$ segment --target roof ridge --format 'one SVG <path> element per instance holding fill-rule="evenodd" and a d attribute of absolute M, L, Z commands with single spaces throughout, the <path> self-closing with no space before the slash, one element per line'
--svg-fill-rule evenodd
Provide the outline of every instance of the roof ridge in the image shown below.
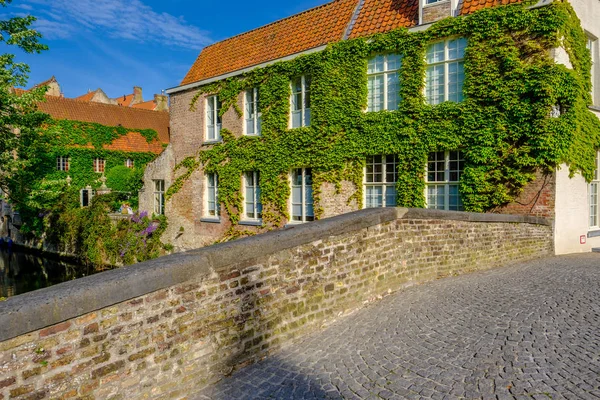
<path fill-rule="evenodd" d="M 358 16 L 364 4 L 365 0 L 359 0 L 351 18 L 343 35 L 342 40 L 347 40 L 349 37 L 358 18 Z"/>
<path fill-rule="evenodd" d="M 226 42 L 231 40 L 251 33 L 259 30 L 282 22 L 287 20 L 316 10 L 328 6 L 332 5 L 338 2 L 345 1 L 353 1 L 351 0 L 333 0 L 326 3 L 292 15 L 269 23 L 252 29 L 213 43 L 203 48 L 206 49 L 218 44 Z"/>
<path fill-rule="evenodd" d="M 168 111 L 156 111 L 136 108 L 111 104 L 81 100 L 77 98 L 70 98 L 54 96 L 45 96 L 46 98 L 50 98 L 54 100 L 58 99 L 62 101 L 71 101 L 80 104 L 86 104 L 92 106 L 98 106 L 103 107 L 101 106 L 109 107 L 117 109 L 132 110 L 132 108 L 136 112 L 141 112 L 139 111 L 154 113 L 159 112 L 164 113 L 168 113 Z"/>

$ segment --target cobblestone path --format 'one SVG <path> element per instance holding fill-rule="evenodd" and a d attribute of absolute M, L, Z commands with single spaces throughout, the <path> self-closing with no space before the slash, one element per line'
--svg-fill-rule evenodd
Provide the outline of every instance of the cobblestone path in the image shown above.
<path fill-rule="evenodd" d="M 600 399 L 600 254 L 558 257 L 440 280 L 400 291 L 333 324 L 326 329 L 292 344 L 266 360 L 241 370 L 197 395 L 196 399 L 413 399 L 422 398 L 445 399 L 562 399 Z"/>

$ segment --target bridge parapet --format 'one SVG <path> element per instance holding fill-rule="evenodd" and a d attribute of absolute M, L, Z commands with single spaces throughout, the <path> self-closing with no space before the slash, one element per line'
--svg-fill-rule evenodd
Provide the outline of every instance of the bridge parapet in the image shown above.
<path fill-rule="evenodd" d="M 102 273 L 11 298 L 0 304 L 0 399 L 28 396 L 109 398 L 117 394 L 128 399 L 182 397 L 228 374 L 233 370 L 268 355 L 290 340 L 318 329 L 369 301 L 409 285 L 469 271 L 481 270 L 553 254 L 552 225 L 543 218 L 507 215 L 448 212 L 417 209 L 392 208 L 363 210 L 311 223 L 174 255 Z"/>

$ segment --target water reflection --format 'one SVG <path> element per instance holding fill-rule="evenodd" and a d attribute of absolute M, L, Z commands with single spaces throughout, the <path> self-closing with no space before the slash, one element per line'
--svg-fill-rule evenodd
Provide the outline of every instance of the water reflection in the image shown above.
<path fill-rule="evenodd" d="M 93 272 L 92 268 L 83 267 L 72 263 L 41 257 L 20 251 L 8 250 L 4 248 L 0 250 L 0 297 L 8 297 L 46 287 L 62 282 L 75 279 L 89 274 Z"/>

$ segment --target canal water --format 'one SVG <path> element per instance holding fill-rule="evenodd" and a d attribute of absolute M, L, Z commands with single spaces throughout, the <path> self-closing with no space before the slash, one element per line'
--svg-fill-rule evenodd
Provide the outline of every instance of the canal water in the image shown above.
<path fill-rule="evenodd" d="M 55 284 L 85 276 L 94 272 L 92 268 L 83 267 L 69 262 L 39 256 L 16 250 L 8 250 L 5 248 L 0 248 L 0 298 L 6 298 L 27 292 L 54 285 Z"/>

